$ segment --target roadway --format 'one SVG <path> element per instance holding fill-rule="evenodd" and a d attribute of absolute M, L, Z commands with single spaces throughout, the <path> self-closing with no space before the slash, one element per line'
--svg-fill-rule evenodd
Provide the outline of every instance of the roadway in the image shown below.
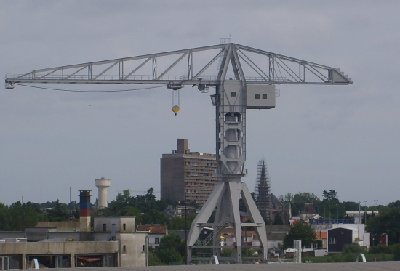
<path fill-rule="evenodd" d="M 123 270 L 130 271 L 262 271 L 268 270 L 275 271 L 359 271 L 400 271 L 400 261 L 397 262 L 393 261 L 391 262 L 387 262 L 347 263 L 306 263 L 302 264 L 288 263 L 258 264 L 231 264 L 209 265 L 194 265 L 164 266 L 141 267 L 133 268 L 78 268 L 56 269 L 58 270 L 73 271 L 92 270 L 96 270 L 119 271 Z"/>

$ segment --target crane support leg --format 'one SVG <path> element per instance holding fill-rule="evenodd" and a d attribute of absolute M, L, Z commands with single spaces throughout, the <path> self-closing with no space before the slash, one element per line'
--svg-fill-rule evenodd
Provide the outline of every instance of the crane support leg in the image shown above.
<path fill-rule="evenodd" d="M 188 263 L 192 263 L 192 254 L 193 248 L 199 247 L 204 248 L 208 246 L 213 249 L 213 255 L 217 255 L 224 248 L 224 244 L 221 244 L 220 234 L 227 228 L 232 228 L 235 236 L 233 245 L 234 253 L 232 260 L 237 263 L 242 263 L 242 242 L 247 237 L 242 235 L 242 231 L 246 232 L 245 227 L 252 227 L 256 229 L 259 239 L 262 251 L 260 260 L 267 261 L 267 241 L 265 224 L 245 183 L 235 180 L 231 181 L 219 182 L 215 187 L 212 193 L 198 215 L 193 222 L 189 235 L 187 247 Z M 242 222 L 239 209 L 239 203 L 241 199 L 245 205 L 248 213 L 252 218 L 251 222 Z M 208 239 L 199 240 L 201 232 L 205 228 L 212 228 L 213 232 L 209 234 L 213 236 L 212 240 Z M 215 210 L 214 219 L 212 217 Z"/>

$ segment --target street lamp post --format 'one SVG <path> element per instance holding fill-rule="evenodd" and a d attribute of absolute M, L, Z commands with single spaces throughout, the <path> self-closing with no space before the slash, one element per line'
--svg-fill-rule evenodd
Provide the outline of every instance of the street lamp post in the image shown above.
<path fill-rule="evenodd" d="M 367 201 L 364 201 L 364 224 L 366 224 L 367 220 L 367 204 L 366 206 Z"/>
<path fill-rule="evenodd" d="M 186 195 L 185 193 L 184 208 L 184 226 L 185 242 L 185 247 L 187 247 L 187 206 L 186 199 Z M 187 252 L 185 248 L 185 261 L 187 265 L 188 263 L 187 256 Z"/>

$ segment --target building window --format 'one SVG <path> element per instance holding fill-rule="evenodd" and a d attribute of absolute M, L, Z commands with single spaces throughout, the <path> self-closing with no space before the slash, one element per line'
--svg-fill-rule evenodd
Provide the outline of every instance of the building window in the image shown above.
<path fill-rule="evenodd" d="M 126 231 L 126 224 L 124 222 L 123 227 L 123 231 Z"/>
<path fill-rule="evenodd" d="M 122 254 L 126 254 L 127 252 L 127 250 L 126 245 L 123 245 L 122 250 Z"/>
<path fill-rule="evenodd" d="M 231 92 L 231 97 L 236 97 L 236 92 Z"/>
<path fill-rule="evenodd" d="M 255 94 L 255 99 L 260 99 L 260 94 Z"/>
<path fill-rule="evenodd" d="M 106 232 L 107 229 L 106 224 L 101 225 L 103 226 L 103 232 Z"/>
<path fill-rule="evenodd" d="M 155 238 L 155 244 L 158 245 L 160 241 L 160 238 L 156 237 L 158 238 Z"/>
<path fill-rule="evenodd" d="M 263 99 L 267 99 L 268 95 L 267 94 L 263 94 L 262 97 Z"/>

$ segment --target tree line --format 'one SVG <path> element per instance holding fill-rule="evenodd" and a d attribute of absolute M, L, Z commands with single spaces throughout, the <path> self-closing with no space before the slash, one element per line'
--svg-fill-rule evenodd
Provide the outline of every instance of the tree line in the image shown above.
<path fill-rule="evenodd" d="M 377 242 L 379 236 L 383 233 L 388 234 L 390 243 L 400 242 L 400 200 L 385 205 L 373 206 L 361 206 L 360 202 L 346 201 L 339 201 L 336 190 L 323 190 L 321 199 L 313 193 L 304 193 L 288 194 L 283 197 L 283 201 L 290 203 L 293 216 L 299 216 L 304 213 L 312 213 L 317 214 L 325 219 L 347 219 L 345 211 L 379 211 L 379 215 L 374 216 L 372 215 L 365 216 L 367 224 L 367 230 L 371 232 L 372 238 L 376 238 L 371 242 Z M 158 200 L 154 194 L 154 189 L 150 188 L 145 194 L 135 196 L 130 194 L 129 190 L 125 190 L 117 195 L 115 199 L 109 203 L 108 207 L 101 210 L 96 210 L 93 205 L 93 216 L 136 216 L 136 224 L 163 224 L 168 226 L 168 229 L 189 229 L 194 216 L 180 217 L 174 216 L 173 211 L 178 203 Z M 0 203 L 0 230 L 23 230 L 28 227 L 33 227 L 40 221 L 67 221 L 79 218 L 79 207 L 77 203 L 73 202 L 68 204 L 57 201 L 38 203 L 27 202 L 25 203 L 18 201 L 8 206 L 4 204 Z M 285 225 L 289 222 L 284 221 Z"/>
<path fill-rule="evenodd" d="M 365 206 L 361 206 L 360 202 L 348 201 L 339 201 L 337 193 L 335 190 L 323 190 L 321 199 L 315 194 L 306 192 L 293 194 L 286 194 L 284 197 L 284 201 L 291 204 L 292 214 L 294 216 L 299 216 L 303 213 L 312 213 L 317 214 L 322 217 L 326 219 L 342 219 L 346 218 L 346 211 L 357 211 L 361 209 L 365 209 Z M 373 206 L 368 208 L 374 208 Z"/>
<path fill-rule="evenodd" d="M 390 244 L 400 243 L 400 200 L 384 205 L 363 206 L 361 202 L 347 201 L 339 201 L 337 192 L 334 190 L 324 190 L 322 194 L 322 199 L 312 193 L 307 193 L 287 194 L 283 199 L 291 205 L 293 216 L 300 216 L 305 213 L 312 213 L 317 214 L 324 219 L 335 220 L 347 219 L 347 223 L 351 218 L 346 216 L 346 211 L 359 211 L 362 215 L 362 223 L 366 223 L 366 228 L 371 234 L 371 245 L 377 245 L 379 237 L 383 234 L 387 234 L 389 243 Z M 366 211 L 371 211 L 367 215 Z"/>
<path fill-rule="evenodd" d="M 379 215 L 371 216 L 366 216 L 367 229 L 371 234 L 371 247 L 378 247 L 378 239 L 383 234 L 388 234 L 389 245 L 400 244 L 400 200 L 385 205 L 373 206 L 361 206 L 360 202 L 346 201 L 339 201 L 336 190 L 323 190 L 321 199 L 313 193 L 298 193 L 285 195 L 282 200 L 286 203 L 290 203 L 293 216 L 299 216 L 304 213 L 314 213 L 324 218 L 331 219 L 346 219 L 345 211 L 359 211 L 363 212 L 367 210 L 379 211 Z M 133 196 L 127 189 L 116 196 L 115 200 L 111 201 L 106 209 L 96 210 L 93 205 L 92 216 L 136 216 L 136 224 L 166 224 L 169 230 L 181 230 L 190 228 L 194 216 L 180 217 L 174 216 L 172 211 L 178 203 L 165 201 L 156 199 L 153 188 L 150 188 L 145 194 Z M 7 231 L 21 231 L 26 228 L 35 226 L 40 221 L 67 221 L 79 218 L 79 206 L 75 201 L 69 204 L 56 201 L 41 203 L 23 202 L 18 201 L 8 206 L 0 202 L 0 230 Z M 172 236 L 164 240 L 165 244 L 153 253 L 154 260 L 163 263 L 169 262 L 167 255 L 171 248 L 168 244 L 175 244 L 178 248 L 174 253 L 173 262 L 183 262 L 182 242 L 178 241 L 177 236 Z M 306 243 L 314 241 L 312 234 L 307 227 L 301 224 L 301 228 L 297 228 L 287 237 L 298 238 L 299 233 L 307 236 Z M 286 240 L 287 244 L 291 244 L 291 240 Z"/>
<path fill-rule="evenodd" d="M 154 194 L 154 188 L 149 188 L 146 194 L 134 196 L 130 194 L 129 190 L 125 190 L 117 195 L 115 199 L 109 203 L 108 207 L 98 211 L 92 204 L 92 216 L 135 216 L 136 220 L 136 224 L 163 224 L 168 226 L 168 229 L 189 229 L 192 221 L 194 217 L 189 215 L 186 217 L 175 217 L 172 212 L 177 203 L 158 200 Z M 0 230 L 7 231 L 22 231 L 26 228 L 33 227 L 39 222 L 52 222 L 73 220 L 79 218 L 79 203 L 73 202 L 68 204 L 57 201 L 41 203 L 23 202 L 18 201 L 8 206 L 0 202 Z"/>
<path fill-rule="evenodd" d="M 57 199 L 57 201 L 42 203 L 35 203 L 29 202 L 23 203 L 18 201 L 8 206 L 0 202 L 0 230 L 7 231 L 22 231 L 26 228 L 33 227 L 40 221 L 65 221 L 78 218 L 79 212 L 78 207 L 76 203 L 69 204 L 61 203 Z"/>

